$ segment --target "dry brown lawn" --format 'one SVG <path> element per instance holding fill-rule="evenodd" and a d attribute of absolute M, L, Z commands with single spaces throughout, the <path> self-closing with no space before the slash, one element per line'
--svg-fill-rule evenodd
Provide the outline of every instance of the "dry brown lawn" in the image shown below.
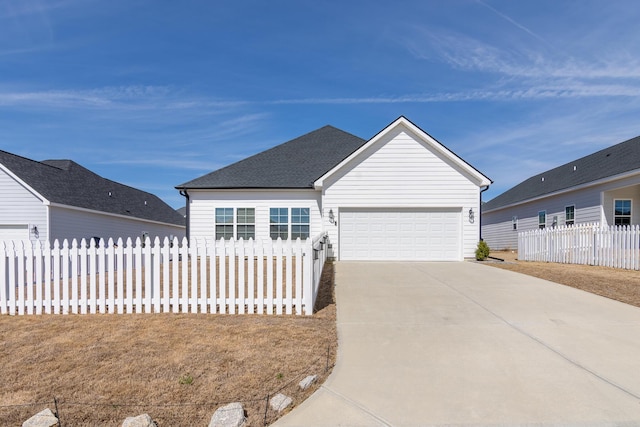
<path fill-rule="evenodd" d="M 315 314 L 311 316 L 225 315 L 197 314 L 125 314 L 13 316 L 0 316 L 0 425 L 18 425 L 44 408 L 57 409 L 62 426 L 120 426 L 126 417 L 147 413 L 161 426 L 206 426 L 217 407 L 235 401 L 242 402 L 251 427 L 273 422 L 279 415 L 267 407 L 267 397 L 281 391 L 294 399 L 294 404 L 299 404 L 325 380 L 334 364 L 337 344 L 333 290 L 333 264 L 326 263 Z M 296 384 L 308 375 L 319 375 L 315 386 L 302 393 Z"/>
<path fill-rule="evenodd" d="M 492 251 L 490 256 L 506 260 L 503 262 L 494 262 L 490 258 L 486 264 L 493 266 L 529 275 L 569 286 L 629 304 L 640 307 L 640 272 L 633 270 L 627 270 L 604 267 L 581 265 L 521 261 L 517 260 L 517 252 L 505 251 Z"/>

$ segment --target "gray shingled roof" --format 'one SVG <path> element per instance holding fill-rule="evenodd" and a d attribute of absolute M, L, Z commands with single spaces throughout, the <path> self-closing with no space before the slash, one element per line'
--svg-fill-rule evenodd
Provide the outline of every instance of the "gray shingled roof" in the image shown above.
<path fill-rule="evenodd" d="M 54 203 L 143 219 L 178 225 L 185 225 L 185 219 L 168 205 L 156 196 L 152 194 L 103 178 L 78 164 L 70 160 L 48 160 L 40 162 L 22 157 L 0 150 L 0 163 L 50 202 Z"/>
<path fill-rule="evenodd" d="M 315 181 L 367 142 L 360 138 L 331 126 L 325 126 L 319 129 L 235 163 L 180 185 L 175 188 L 182 189 L 269 188 L 312 188 Z"/>
<path fill-rule="evenodd" d="M 640 136 L 602 150 L 534 176 L 524 181 L 484 204 L 483 210 L 488 211 L 573 187 L 631 171 L 640 169 Z"/>

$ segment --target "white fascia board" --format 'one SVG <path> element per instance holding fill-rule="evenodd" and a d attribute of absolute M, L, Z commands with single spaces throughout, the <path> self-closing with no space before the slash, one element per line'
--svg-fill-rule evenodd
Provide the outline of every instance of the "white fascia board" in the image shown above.
<path fill-rule="evenodd" d="M 591 187 L 622 179 L 628 178 L 640 174 L 640 169 L 636 169 L 636 170 L 604 178 L 564 189 L 532 198 L 527 199 L 507 205 L 489 210 L 483 210 L 483 213 L 488 213 L 502 210 L 551 197 L 564 194 L 575 191 L 577 191 Z M 602 206 L 602 199 L 601 204 Z"/>
<path fill-rule="evenodd" d="M 45 206 L 50 204 L 50 201 L 30 186 L 2 164 L 0 164 L 0 169 L 4 171 L 8 175 L 16 181 L 28 191 L 36 197 L 42 201 Z"/>
<path fill-rule="evenodd" d="M 186 228 L 186 226 L 171 223 L 167 223 L 153 220 L 146 219 L 138 217 L 111 213 L 107 212 L 78 207 L 62 204 L 55 203 L 51 203 L 50 206 L 53 207 L 57 207 L 72 210 L 90 213 L 113 217 L 126 219 L 130 220 L 139 221 L 152 224 L 156 224 L 174 227 L 181 228 Z"/>
<path fill-rule="evenodd" d="M 487 186 L 492 184 L 492 181 L 467 163 L 454 153 L 449 150 L 436 140 L 403 116 L 396 120 L 377 134 L 365 144 L 313 183 L 315 188 L 321 191 L 326 180 L 353 160 L 395 128 L 399 126 L 403 126 L 416 135 L 423 141 L 447 158 L 451 160 L 453 163 L 472 177 L 477 180 L 479 186 Z"/>

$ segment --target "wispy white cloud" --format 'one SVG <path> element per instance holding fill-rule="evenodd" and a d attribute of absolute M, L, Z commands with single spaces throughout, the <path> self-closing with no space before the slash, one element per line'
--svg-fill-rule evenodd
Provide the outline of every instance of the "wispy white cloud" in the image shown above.
<path fill-rule="evenodd" d="M 534 38 L 550 46 L 550 44 L 542 37 L 517 21 L 481 0 L 476 0 L 477 3 L 483 6 L 509 22 Z"/>

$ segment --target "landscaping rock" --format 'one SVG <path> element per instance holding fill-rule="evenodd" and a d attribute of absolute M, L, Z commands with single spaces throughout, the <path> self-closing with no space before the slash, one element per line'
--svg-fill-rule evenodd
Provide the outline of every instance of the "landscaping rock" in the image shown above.
<path fill-rule="evenodd" d="M 316 380 L 317 379 L 317 375 L 310 375 L 303 379 L 299 384 L 299 386 L 301 390 L 305 390 L 311 386 Z"/>
<path fill-rule="evenodd" d="M 240 402 L 234 402 L 217 409 L 213 415 L 209 424 L 209 427 L 240 427 L 245 424 L 246 419 L 244 415 L 244 410 Z"/>
<path fill-rule="evenodd" d="M 126 418 L 121 427 L 156 427 L 156 424 L 148 414 L 144 414 L 134 417 L 130 417 Z"/>
<path fill-rule="evenodd" d="M 290 406 L 293 402 L 291 398 L 281 393 L 274 395 L 270 400 L 270 405 L 273 410 L 280 412 Z"/>
<path fill-rule="evenodd" d="M 30 418 L 21 425 L 24 427 L 52 427 L 58 425 L 58 420 L 51 410 L 47 408 L 35 415 Z"/>

